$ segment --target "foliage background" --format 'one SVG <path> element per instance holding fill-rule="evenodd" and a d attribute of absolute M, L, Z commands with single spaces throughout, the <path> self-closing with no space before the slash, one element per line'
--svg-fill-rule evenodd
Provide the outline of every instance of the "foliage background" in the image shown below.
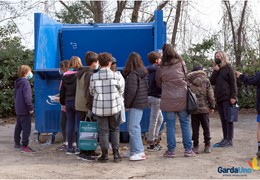
<path fill-rule="evenodd" d="M 14 82 L 17 78 L 17 70 L 20 65 L 25 64 L 29 65 L 33 70 L 33 51 L 31 50 L 25 49 L 25 47 L 21 45 L 21 40 L 18 36 L 14 36 L 17 30 L 15 24 L 9 22 L 7 25 L 0 27 L 0 61 L 1 65 L 0 72 L 0 87 L 1 91 L 0 96 L 0 117 L 7 117 L 14 114 L 14 101 L 13 94 L 14 86 Z M 33 87 L 33 82 L 32 85 Z"/>

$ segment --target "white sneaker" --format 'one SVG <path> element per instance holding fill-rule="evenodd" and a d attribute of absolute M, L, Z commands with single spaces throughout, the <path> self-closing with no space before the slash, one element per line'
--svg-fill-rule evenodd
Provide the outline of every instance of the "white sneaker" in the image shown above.
<path fill-rule="evenodd" d="M 142 152 L 140 153 L 139 153 L 131 155 L 129 159 L 131 160 L 129 161 L 134 161 L 145 160 L 146 158 L 145 154 L 146 153 Z"/>

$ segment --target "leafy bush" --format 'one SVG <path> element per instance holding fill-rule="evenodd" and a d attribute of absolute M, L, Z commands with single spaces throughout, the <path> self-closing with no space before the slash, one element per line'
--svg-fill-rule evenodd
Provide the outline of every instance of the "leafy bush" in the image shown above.
<path fill-rule="evenodd" d="M 0 117 L 6 117 L 14 114 L 14 99 L 13 94 L 14 82 L 17 78 L 17 69 L 21 64 L 26 64 L 33 68 L 33 50 L 26 50 L 24 46 L 22 46 L 20 38 L 15 36 L 16 30 L 16 26 L 10 23 L 5 26 L 0 27 L 0 61 L 1 65 L 0 70 L 0 87 L 1 91 L 0 98 Z"/>

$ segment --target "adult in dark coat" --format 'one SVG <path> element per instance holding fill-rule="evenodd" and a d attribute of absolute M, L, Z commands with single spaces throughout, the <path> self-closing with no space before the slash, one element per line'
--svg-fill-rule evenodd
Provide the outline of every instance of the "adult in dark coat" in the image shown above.
<path fill-rule="evenodd" d="M 215 53 L 215 64 L 213 72 L 210 78 L 210 80 L 211 84 L 215 86 L 214 92 L 216 101 L 217 103 L 217 108 L 220 116 L 222 127 L 223 135 L 223 139 L 219 142 L 215 144 L 214 143 L 214 147 L 222 147 L 233 146 L 233 133 L 234 129 L 233 122 L 229 122 L 228 111 L 228 109 L 231 105 L 236 103 L 237 99 L 237 90 L 236 79 L 234 71 L 229 62 L 228 57 L 225 52 L 221 51 L 219 51 Z"/>

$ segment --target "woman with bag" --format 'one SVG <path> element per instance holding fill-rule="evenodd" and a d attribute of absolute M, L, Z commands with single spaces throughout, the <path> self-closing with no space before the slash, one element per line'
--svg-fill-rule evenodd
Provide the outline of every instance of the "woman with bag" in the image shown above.
<path fill-rule="evenodd" d="M 196 155 L 192 150 L 191 132 L 189 115 L 187 111 L 187 85 L 185 72 L 187 72 L 185 63 L 182 58 L 174 49 L 171 44 L 164 44 L 163 49 L 163 54 L 161 63 L 156 75 L 156 81 L 158 85 L 162 88 L 161 101 L 161 110 L 165 112 L 165 119 L 167 131 L 167 145 L 168 149 L 163 156 L 171 158 L 175 157 L 176 140 L 175 136 L 175 132 L 176 116 L 178 115 L 181 126 L 184 149 L 185 149 L 184 154 L 185 157 L 195 157 Z"/>
<path fill-rule="evenodd" d="M 237 95 L 237 90 L 236 79 L 234 71 L 229 62 L 228 56 L 227 56 L 225 52 L 221 51 L 219 51 L 215 53 L 215 66 L 212 68 L 214 69 L 210 79 L 211 84 L 215 86 L 214 92 L 217 105 L 218 112 L 221 120 L 223 135 L 223 139 L 219 142 L 215 144 L 214 143 L 214 147 L 224 147 L 233 146 L 233 130 L 234 132 L 233 122 L 230 122 L 230 118 L 228 116 L 228 111 L 230 107 L 236 103 Z"/>

